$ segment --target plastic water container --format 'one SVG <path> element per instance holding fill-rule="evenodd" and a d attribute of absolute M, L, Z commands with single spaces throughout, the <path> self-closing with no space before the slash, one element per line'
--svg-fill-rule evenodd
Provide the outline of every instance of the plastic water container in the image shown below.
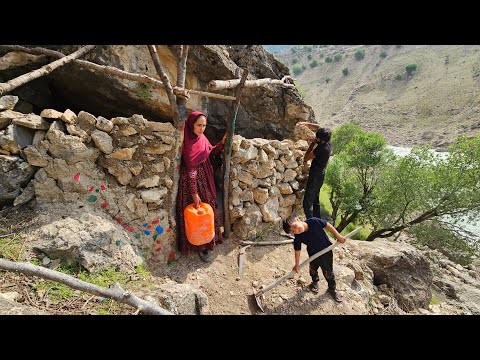
<path fill-rule="evenodd" d="M 215 235 L 214 220 L 214 212 L 211 206 L 207 203 L 201 202 L 197 210 L 192 203 L 187 206 L 184 211 L 185 228 L 188 241 L 194 245 L 201 245 L 211 242 Z"/>

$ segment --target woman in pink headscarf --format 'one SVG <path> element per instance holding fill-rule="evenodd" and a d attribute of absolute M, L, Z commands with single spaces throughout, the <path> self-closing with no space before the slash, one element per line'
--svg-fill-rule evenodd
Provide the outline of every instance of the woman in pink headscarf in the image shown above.
<path fill-rule="evenodd" d="M 216 193 L 213 168 L 209 157 L 217 155 L 223 150 L 226 135 L 214 148 L 204 134 L 207 121 L 206 115 L 198 111 L 190 113 L 184 129 L 184 141 L 182 153 L 179 188 L 177 200 L 177 222 L 178 236 L 177 241 L 179 250 L 184 254 L 188 254 L 190 250 L 195 249 L 199 251 L 200 256 L 203 261 L 210 262 L 213 258 L 212 252 L 215 244 L 222 244 L 222 234 L 220 230 L 221 222 L 216 204 Z M 215 235 L 211 242 L 203 245 L 197 246 L 190 244 L 186 236 L 184 217 L 184 209 L 192 203 L 197 207 L 201 202 L 208 203 L 214 210 Z"/>

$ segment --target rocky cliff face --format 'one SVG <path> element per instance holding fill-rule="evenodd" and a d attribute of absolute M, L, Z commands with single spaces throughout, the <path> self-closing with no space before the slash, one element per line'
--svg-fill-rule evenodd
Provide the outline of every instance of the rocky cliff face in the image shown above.
<path fill-rule="evenodd" d="M 122 116 L 129 117 L 135 114 L 141 114 L 149 120 L 160 121 L 171 121 L 171 113 L 165 92 L 143 84 L 106 75 L 82 68 L 75 64 L 69 64 L 46 77 L 38 79 L 16 89 L 11 93 L 20 97 L 19 105 L 24 107 L 26 111 L 14 108 L 25 113 L 37 112 L 44 108 L 52 108 L 63 111 L 68 108 L 78 113 L 81 109 L 108 118 Z M 304 103 L 296 89 L 287 89 L 276 86 L 267 86 L 259 88 L 245 88 L 236 122 L 236 133 L 248 138 L 257 137 L 284 140 L 292 133 L 296 122 L 308 120 L 314 117 L 312 109 Z M 235 73 L 239 67 L 249 69 L 249 79 L 265 78 L 280 79 L 289 73 L 288 68 L 276 60 L 259 45 L 234 45 L 230 46 L 210 45 L 195 45 L 191 47 L 187 64 L 186 87 L 190 89 L 207 90 L 207 84 L 212 80 L 224 80 L 236 78 Z M 83 59 L 103 65 L 113 66 L 126 71 L 144 74 L 158 78 L 147 47 L 143 45 L 99 45 Z M 208 112 L 210 128 L 206 135 L 214 141 L 219 140 L 224 132 L 232 102 L 191 95 L 187 103 L 187 112 L 199 109 Z M 48 62 L 46 58 L 21 55 L 3 50 L 0 54 L 0 81 L 5 81 Z M 157 48 L 162 62 L 172 82 L 176 83 L 177 65 L 176 47 L 159 45 Z M 79 46 L 47 46 L 68 55 Z M 233 95 L 233 90 L 224 90 L 222 94 Z"/>

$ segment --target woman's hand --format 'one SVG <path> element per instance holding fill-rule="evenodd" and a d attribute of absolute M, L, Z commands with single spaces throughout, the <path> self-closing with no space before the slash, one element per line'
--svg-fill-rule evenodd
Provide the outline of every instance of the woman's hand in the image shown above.
<path fill-rule="evenodd" d="M 200 205 L 201 201 L 201 200 L 198 194 L 198 193 L 194 194 L 193 195 L 194 206 L 197 210 Z"/>
<path fill-rule="evenodd" d="M 221 141 L 221 142 L 224 146 L 226 140 L 227 134 L 226 132 Z"/>

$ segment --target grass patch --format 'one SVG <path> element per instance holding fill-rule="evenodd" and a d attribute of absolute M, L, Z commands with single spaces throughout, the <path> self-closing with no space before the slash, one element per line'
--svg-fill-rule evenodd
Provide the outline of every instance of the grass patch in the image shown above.
<path fill-rule="evenodd" d="M 22 248 L 24 240 L 20 233 L 16 233 L 7 236 L 3 235 L 3 237 L 0 237 L 0 257 L 4 258 L 8 260 L 17 261 L 19 260 L 22 252 Z M 1 233 L 3 233 L 5 229 L 0 227 L 0 236 L 2 236 Z"/>
<path fill-rule="evenodd" d="M 149 100 L 151 99 L 153 95 L 152 94 L 150 90 L 153 89 L 153 86 L 147 83 L 138 83 L 136 87 L 134 88 L 134 92 L 136 96 L 142 99 Z"/>

